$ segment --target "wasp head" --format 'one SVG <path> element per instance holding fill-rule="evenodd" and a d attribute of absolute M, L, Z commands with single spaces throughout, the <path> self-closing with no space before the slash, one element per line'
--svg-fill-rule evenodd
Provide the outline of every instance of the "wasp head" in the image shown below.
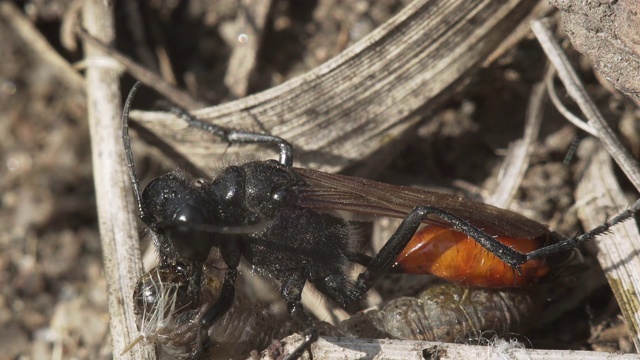
<path fill-rule="evenodd" d="M 199 182 L 190 181 L 180 174 L 174 173 L 167 173 L 153 180 L 147 185 L 142 194 L 142 206 L 145 210 L 142 220 L 147 225 L 154 231 L 162 230 L 162 228 L 174 226 L 177 221 L 189 223 L 204 223 L 208 210 L 207 200 L 199 187 Z"/>
<path fill-rule="evenodd" d="M 215 243 L 215 233 L 202 228 L 205 226 L 219 224 L 218 213 L 215 198 L 203 191 L 201 180 L 191 180 L 177 173 L 168 173 L 157 178 L 148 184 L 142 193 L 141 201 L 144 212 L 141 219 L 154 232 L 160 236 L 160 240 L 170 244 L 160 244 L 159 248 L 173 248 L 181 258 L 201 262 L 205 260 L 211 248 Z"/>

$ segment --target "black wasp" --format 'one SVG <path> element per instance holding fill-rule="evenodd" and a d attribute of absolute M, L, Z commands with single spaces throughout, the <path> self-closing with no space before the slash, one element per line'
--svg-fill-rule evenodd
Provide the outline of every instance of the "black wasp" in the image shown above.
<path fill-rule="evenodd" d="M 445 235 L 464 233 L 459 241 L 474 241 L 483 246 L 463 251 L 485 251 L 480 255 L 481 261 L 486 256 L 497 257 L 501 266 L 517 276 L 525 276 L 527 263 L 535 263 L 534 270 L 547 263 L 550 256 L 559 257 L 580 243 L 605 232 L 612 226 L 631 217 L 640 206 L 640 202 L 599 227 L 577 237 L 565 239 L 543 225 L 512 212 L 452 195 L 386 184 L 368 180 L 293 167 L 292 145 L 280 137 L 228 129 L 196 119 L 176 106 L 169 110 L 191 126 L 219 137 L 230 144 L 247 143 L 271 143 L 279 147 L 279 160 L 255 161 L 226 168 L 212 180 L 193 180 L 174 172 L 163 175 L 153 180 L 141 191 L 134 164 L 128 132 L 128 115 L 133 97 L 141 83 L 137 83 L 128 95 L 123 114 L 123 138 L 128 166 L 141 220 L 148 226 L 160 257 L 160 265 L 189 264 L 192 281 L 189 292 L 195 300 L 199 295 L 202 264 L 213 247 L 217 247 L 227 267 L 220 296 L 200 320 L 201 330 L 199 346 L 193 350 L 192 357 L 197 358 L 213 345 L 208 340 L 207 331 L 233 304 L 238 264 L 243 257 L 257 271 L 278 281 L 290 316 L 305 325 L 305 342 L 287 357 L 297 359 L 318 337 L 317 331 L 301 303 L 302 290 L 307 281 L 342 307 L 361 297 L 382 274 L 404 263 L 398 258 L 423 222 L 433 224 Z M 350 248 L 348 223 L 336 214 L 338 210 L 356 213 L 361 220 L 377 216 L 403 218 L 402 223 L 376 256 L 371 257 Z M 367 266 L 354 282 L 345 273 L 350 262 Z M 526 281 L 514 281 L 512 287 L 535 281 L 547 271 L 534 271 L 537 275 Z M 514 242 L 534 243 L 520 252 Z M 417 242 L 439 241 L 438 235 Z M 491 274 L 487 273 L 487 282 L 491 283 Z M 465 262 L 459 266 L 469 268 Z"/>

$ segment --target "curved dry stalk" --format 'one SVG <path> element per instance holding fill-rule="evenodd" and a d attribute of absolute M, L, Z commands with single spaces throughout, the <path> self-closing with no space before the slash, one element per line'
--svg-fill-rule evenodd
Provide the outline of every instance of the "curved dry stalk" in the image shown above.
<path fill-rule="evenodd" d="M 123 356 L 118 355 L 138 335 L 133 308 L 132 291 L 142 271 L 138 241 L 135 209 L 129 195 L 129 180 L 124 161 L 124 152 L 120 135 L 120 120 L 122 108 L 119 89 L 119 74 L 112 69 L 97 67 L 89 60 L 86 72 L 87 106 L 91 136 L 92 156 L 100 230 L 110 318 L 110 328 L 115 358 L 136 359 L 156 359 L 152 346 L 137 346 Z M 113 19 L 113 8 L 100 0 L 87 0 L 84 5 L 83 18 L 86 28 L 89 33 L 105 42 L 113 41 L 115 34 Z M 85 56 L 87 60 L 105 55 L 90 44 L 85 44 Z"/>
<path fill-rule="evenodd" d="M 588 124 L 597 131 L 598 137 L 609 153 L 620 167 L 634 186 L 640 191 L 640 165 L 623 146 L 594 103 L 589 97 L 586 90 L 562 49 L 560 45 L 554 38 L 552 33 L 541 20 L 537 20 L 532 23 L 531 27 L 542 47 L 549 59 L 555 67 L 559 76 L 566 88 L 568 93 L 581 109 L 588 121 Z"/>
<path fill-rule="evenodd" d="M 256 132 L 267 132 L 292 142 L 297 152 L 297 165 L 335 172 L 376 152 L 376 159 L 367 164 L 371 169 L 385 163 L 383 156 L 392 157 L 399 146 L 394 146 L 420 119 L 420 114 L 434 109 L 444 100 L 454 95 L 457 86 L 470 76 L 533 7 L 538 1 L 529 0 L 489 1 L 441 0 L 437 1 L 415 0 L 383 25 L 333 59 L 305 74 L 269 90 L 235 101 L 195 112 L 195 116 L 218 125 Z M 231 148 L 194 129 L 186 129 L 184 124 L 166 113 L 132 112 L 131 118 L 140 122 L 195 164 L 208 171 L 212 160 L 223 154 L 227 156 L 241 152 L 251 152 L 252 148 L 245 146 Z M 378 152 L 382 147 L 390 151 L 386 153 Z"/>

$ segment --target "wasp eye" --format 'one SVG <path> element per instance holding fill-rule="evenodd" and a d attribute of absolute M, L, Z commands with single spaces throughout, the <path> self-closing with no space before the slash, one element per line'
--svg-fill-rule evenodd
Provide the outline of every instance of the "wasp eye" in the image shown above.
<path fill-rule="evenodd" d="M 190 204 L 186 204 L 176 212 L 174 216 L 174 220 L 192 223 L 204 223 L 204 216 L 203 212 L 197 207 Z"/>
<path fill-rule="evenodd" d="M 272 193 L 272 199 L 278 201 L 283 201 L 286 197 L 286 191 L 285 191 L 281 189 L 276 191 Z"/>

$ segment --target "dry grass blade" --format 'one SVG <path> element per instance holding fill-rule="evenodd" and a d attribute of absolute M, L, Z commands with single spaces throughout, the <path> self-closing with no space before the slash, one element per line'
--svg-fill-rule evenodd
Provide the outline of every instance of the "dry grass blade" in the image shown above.
<path fill-rule="evenodd" d="M 612 233 L 600 236 L 595 240 L 600 250 L 598 259 L 604 270 L 610 285 L 613 290 L 637 350 L 640 348 L 640 284 L 640 257 L 638 256 L 640 247 L 640 235 L 636 221 L 627 221 L 611 229 Z M 598 225 L 611 216 L 623 210 L 629 205 L 620 188 L 615 177 L 610 157 L 604 150 L 600 149 L 595 153 L 585 174 L 576 191 L 576 202 L 584 205 L 579 208 L 579 216 L 586 228 L 592 228 Z"/>
<path fill-rule="evenodd" d="M 296 149 L 298 165 L 329 171 L 337 171 L 354 162 L 365 158 L 381 148 L 390 145 L 419 120 L 418 111 L 433 110 L 438 103 L 454 94 L 452 89 L 472 73 L 526 15 L 537 2 L 530 0 L 514 0 L 499 2 L 487 0 L 470 3 L 462 0 L 448 1 L 416 0 L 379 28 L 335 58 L 304 75 L 264 92 L 222 105 L 197 111 L 196 116 L 218 125 L 273 134 L 291 141 Z M 184 124 L 168 114 L 132 111 L 131 118 L 141 122 L 196 165 L 208 170 L 212 158 L 223 153 L 237 151 L 236 147 L 228 149 L 226 144 L 217 144 L 198 130 L 185 129 Z M 241 151 L 250 152 L 244 145 Z"/>
<path fill-rule="evenodd" d="M 366 341 L 344 338 L 322 338 L 312 346 L 313 359 L 340 359 L 344 360 L 357 359 L 421 359 L 459 360 L 468 359 L 510 359 L 579 360 L 628 359 L 637 359 L 638 355 L 630 354 L 626 355 L 583 351 L 542 350 L 524 349 L 520 345 L 500 340 L 489 346 L 477 346 L 431 342 L 388 340 L 370 340 Z M 301 335 L 293 335 L 283 340 L 287 343 L 284 348 L 288 350 L 294 349 L 302 340 Z M 262 352 L 261 359 L 274 359 L 267 350 Z M 304 353 L 301 359 L 309 359 L 309 353 Z"/>
<path fill-rule="evenodd" d="M 87 103 L 92 149 L 94 174 L 105 275 L 107 280 L 109 313 L 111 318 L 110 327 L 115 358 L 138 335 L 131 297 L 131 291 L 142 272 L 134 208 L 129 195 L 129 178 L 123 162 L 124 154 L 120 136 L 119 120 L 122 107 L 120 99 L 118 74 L 114 70 L 90 65 L 86 70 Z M 113 9 L 100 0 L 89 0 L 84 3 L 83 17 L 87 31 L 105 42 L 113 41 L 115 34 L 113 23 Z M 137 346 L 121 358 L 132 359 L 152 359 L 156 357 L 151 346 Z M 85 53 L 87 59 L 104 56 L 103 52 L 85 43 Z"/>

